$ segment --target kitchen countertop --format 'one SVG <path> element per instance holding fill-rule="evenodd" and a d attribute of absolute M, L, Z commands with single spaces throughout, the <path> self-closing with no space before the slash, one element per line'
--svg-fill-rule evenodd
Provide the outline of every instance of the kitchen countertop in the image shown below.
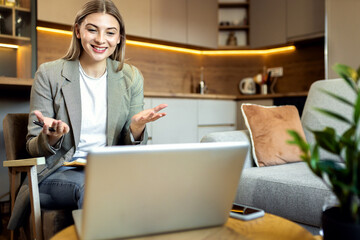
<path fill-rule="evenodd" d="M 228 100 L 237 100 L 242 101 L 240 100 L 259 99 L 268 99 L 284 97 L 298 97 L 307 96 L 308 92 L 304 91 L 304 92 L 282 93 L 269 94 L 263 95 L 265 94 L 243 95 L 233 95 L 213 94 L 209 94 L 187 93 L 168 93 L 148 92 L 144 92 L 144 96 L 146 97 L 167 98 L 181 98 L 202 99 L 207 99 Z"/>
<path fill-rule="evenodd" d="M 240 100 L 261 99 L 268 99 L 284 97 L 296 97 L 307 96 L 307 92 L 280 93 L 270 94 L 262 95 L 264 94 L 246 95 L 236 95 L 214 94 L 209 94 L 187 93 L 171 93 L 153 92 L 149 92 L 145 91 L 144 94 L 145 97 L 164 98 L 183 98 L 198 99 L 233 100 L 237 100 L 242 101 Z M 29 78 L 20 78 L 4 77 L 0 77 L 0 86 L 24 87 L 24 86 L 29 87 L 32 85 L 33 79 Z"/>

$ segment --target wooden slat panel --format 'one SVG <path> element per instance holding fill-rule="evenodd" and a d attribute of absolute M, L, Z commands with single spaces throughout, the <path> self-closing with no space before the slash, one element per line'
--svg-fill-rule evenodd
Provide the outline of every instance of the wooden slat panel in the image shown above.
<path fill-rule="evenodd" d="M 295 52 L 289 53 L 274 54 L 269 56 L 249 55 L 225 56 L 204 56 L 193 54 L 182 53 L 137 46 L 127 45 L 126 52 L 127 62 L 134 65 L 140 69 L 144 76 L 145 81 L 144 90 L 147 92 L 154 92 L 174 94 L 175 93 L 195 93 L 198 84 L 200 80 L 200 67 L 204 65 L 204 76 L 205 82 L 208 88 L 207 94 L 239 95 L 238 85 L 242 78 L 251 77 L 262 71 L 263 66 L 270 67 L 284 66 L 284 76 L 278 79 L 275 89 L 276 93 L 299 92 L 308 91 L 311 83 L 317 80 L 324 79 L 324 44 L 321 42 L 314 42 L 307 45 L 299 46 Z M 47 33 L 38 31 L 38 64 L 57 59 L 63 56 L 66 52 L 71 41 L 71 37 L 66 35 Z"/>
<path fill-rule="evenodd" d="M 38 37 L 37 36 L 38 54 L 38 66 L 41 64 L 46 62 L 55 60 L 65 55 L 67 51 L 71 41 L 71 36 L 62 34 L 46 32 L 41 31 L 37 31 Z"/>
<path fill-rule="evenodd" d="M 293 92 L 297 92 L 308 91 L 312 83 L 317 80 L 321 80 L 325 78 L 324 48 L 324 44 L 320 41 L 321 42 L 314 42 L 305 46 L 299 46 L 296 51 L 290 54 L 275 54 L 267 57 L 265 63 L 266 67 L 274 67 L 283 66 L 284 77 L 279 78 L 275 87 L 275 92 L 278 93 Z"/>

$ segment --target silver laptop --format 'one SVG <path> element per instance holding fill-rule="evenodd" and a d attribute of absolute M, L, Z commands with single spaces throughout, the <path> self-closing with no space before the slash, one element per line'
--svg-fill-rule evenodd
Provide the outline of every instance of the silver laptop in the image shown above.
<path fill-rule="evenodd" d="M 215 226 L 224 224 L 228 219 L 248 149 L 248 143 L 228 143 L 202 143 L 106 147 L 92 151 L 87 158 L 84 201 L 82 210 L 74 210 L 73 215 L 79 239 L 104 239 L 121 238 Z"/>

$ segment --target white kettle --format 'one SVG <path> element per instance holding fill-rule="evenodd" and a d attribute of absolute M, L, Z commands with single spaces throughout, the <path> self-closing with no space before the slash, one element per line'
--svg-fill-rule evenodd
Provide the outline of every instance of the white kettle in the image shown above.
<path fill-rule="evenodd" d="M 256 90 L 255 82 L 254 82 L 253 78 L 252 78 L 248 77 L 250 78 L 245 78 L 241 80 L 239 85 L 239 89 L 242 94 L 255 94 Z"/>

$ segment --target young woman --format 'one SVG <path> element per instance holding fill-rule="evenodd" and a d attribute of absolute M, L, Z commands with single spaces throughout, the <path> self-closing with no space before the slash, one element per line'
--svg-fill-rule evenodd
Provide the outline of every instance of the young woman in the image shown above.
<path fill-rule="evenodd" d="M 75 18 L 72 41 L 67 54 L 61 59 L 41 65 L 37 71 L 31 93 L 29 122 L 27 140 L 27 150 L 33 157 L 46 156 L 46 166 L 39 166 L 38 175 L 41 207 L 50 209 L 63 208 L 81 208 L 82 204 L 84 188 L 84 169 L 73 167 L 63 167 L 64 161 L 72 161 L 78 158 L 85 158 L 88 151 L 95 147 L 130 144 L 146 144 L 147 136 L 145 127 L 146 123 L 157 120 L 166 114 L 158 112 L 168 105 L 162 104 L 152 109 L 143 110 L 143 77 L 137 68 L 124 63 L 125 37 L 124 23 L 118 10 L 111 0 L 94 0 L 85 4 Z M 23 184 L 16 199 L 15 206 L 9 224 L 9 230 L 20 226 L 29 203 L 29 194 L 27 186 Z M 42 128 L 32 123 L 36 120 L 44 124 Z"/>

